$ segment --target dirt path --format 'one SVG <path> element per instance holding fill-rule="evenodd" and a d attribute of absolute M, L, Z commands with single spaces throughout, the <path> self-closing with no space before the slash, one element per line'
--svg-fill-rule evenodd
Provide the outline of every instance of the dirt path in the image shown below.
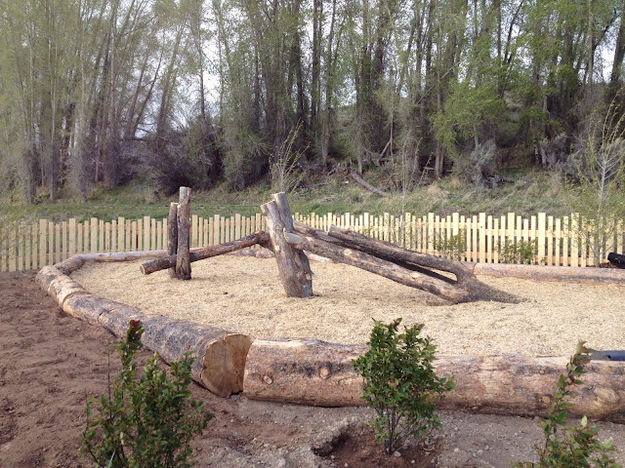
<path fill-rule="evenodd" d="M 417 449 L 405 451 L 400 458 L 382 459 L 363 422 L 370 415 L 366 409 L 344 408 L 315 408 L 250 401 L 240 395 L 227 400 L 214 397 L 204 389 L 193 385 L 194 398 L 205 400 L 216 416 L 202 436 L 195 441 L 195 461 L 198 466 L 249 467 L 359 466 L 439 466 L 443 467 L 484 466 L 507 467 L 512 461 L 532 459 L 532 447 L 541 437 L 540 421 L 534 419 L 453 413 L 442 413 L 443 429 L 431 442 L 427 452 Z M 0 467 L 50 467 L 91 466 L 88 460 L 78 456 L 76 452 L 85 423 L 84 414 L 86 396 L 95 396 L 106 391 L 107 360 L 106 352 L 115 341 L 105 330 L 87 325 L 63 314 L 53 301 L 41 292 L 33 281 L 34 273 L 20 274 L 0 274 L 0 440 Z M 625 427 L 602 422 L 602 438 L 612 438 L 616 446 L 625 449 Z M 151 353 L 144 351 L 140 353 L 140 362 L 145 362 Z M 112 356 L 112 372 L 117 371 L 116 356 Z M 332 448 L 340 444 L 331 442 L 346 439 L 341 449 Z M 620 463 L 625 462 L 625 457 L 620 455 Z"/>

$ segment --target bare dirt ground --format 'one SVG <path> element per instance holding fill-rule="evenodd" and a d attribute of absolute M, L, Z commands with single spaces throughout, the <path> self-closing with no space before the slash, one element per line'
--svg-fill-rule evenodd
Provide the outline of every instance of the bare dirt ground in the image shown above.
<path fill-rule="evenodd" d="M 275 259 L 228 255 L 193 263 L 192 281 L 172 281 L 165 270 L 145 277 L 139 273 L 140 262 L 100 263 L 86 265 L 71 276 L 95 294 L 138 307 L 146 312 L 188 319 L 261 338 L 274 337 L 311 337 L 338 343 L 366 343 L 373 324 L 372 317 L 387 323 L 402 316 L 405 324 L 425 323 L 424 334 L 433 337 L 440 355 L 517 353 L 536 356 L 568 356 L 573 353 L 579 338 L 595 349 L 625 349 L 625 322 L 624 318 L 625 288 L 621 285 L 583 285 L 572 283 L 540 282 L 511 278 L 498 279 L 486 277 L 479 278 L 495 287 L 515 294 L 526 300 L 518 304 L 479 302 L 451 305 L 433 295 L 401 285 L 379 276 L 346 265 L 312 261 L 314 298 L 305 299 L 287 298 L 279 280 Z"/>
<path fill-rule="evenodd" d="M 251 401 L 241 396 L 224 399 L 215 397 L 200 387 L 193 385 L 193 398 L 205 400 L 215 416 L 204 433 L 194 443 L 194 458 L 197 466 L 243 467 L 359 467 L 376 466 L 505 467 L 517 460 L 532 460 L 534 455 L 533 445 L 541 441 L 542 433 L 539 419 L 441 412 L 443 427 L 423 446 L 403 450 L 400 457 L 385 457 L 373 441 L 370 428 L 364 423 L 372 414 L 364 408 L 316 408 Z M 85 425 L 84 411 L 86 398 L 106 392 L 108 351 L 116 341 L 107 331 L 86 324 L 64 314 L 36 285 L 32 273 L 0 274 L 0 467 L 67 467 L 92 466 L 88 459 L 80 457 L 77 452 Z M 599 422 L 601 439 L 611 438 L 616 446 L 625 450 L 625 426 Z M 142 364 L 150 357 L 149 351 L 142 351 L 139 357 Z M 113 354 L 111 372 L 115 372 L 118 367 Z M 619 454 L 619 462 L 625 462 L 625 455 Z"/>

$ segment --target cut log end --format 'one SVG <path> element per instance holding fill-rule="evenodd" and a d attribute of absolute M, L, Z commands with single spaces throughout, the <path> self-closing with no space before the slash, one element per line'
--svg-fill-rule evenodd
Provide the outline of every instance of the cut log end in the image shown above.
<path fill-rule="evenodd" d="M 202 361 L 203 365 L 203 370 L 201 374 L 201 380 L 204 386 L 216 395 L 223 397 L 227 397 L 232 394 L 241 392 L 243 389 L 243 384 L 244 370 L 247 354 L 252 342 L 251 338 L 245 335 L 239 334 L 229 334 L 224 339 L 213 342 L 207 348 Z"/>

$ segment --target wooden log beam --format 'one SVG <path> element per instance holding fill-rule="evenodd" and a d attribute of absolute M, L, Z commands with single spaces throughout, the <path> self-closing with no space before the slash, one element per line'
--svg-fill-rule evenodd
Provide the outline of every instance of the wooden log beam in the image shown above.
<path fill-rule="evenodd" d="M 584 267 L 569 267 L 553 266 L 510 264 L 472 263 L 466 263 L 467 267 L 471 269 L 475 275 L 482 275 L 496 277 L 511 277 L 527 279 L 539 281 L 567 281 L 588 284 L 625 284 L 625 271 L 619 269 L 615 269 Z"/>
<path fill-rule="evenodd" d="M 261 211 L 266 218 L 270 238 L 273 245 L 280 278 L 286 293 L 287 297 L 312 297 L 312 273 L 308 259 L 304 252 L 289 245 L 283 233 L 293 231 L 293 223 L 291 211 L 284 193 L 273 194 L 274 200 L 261 206 Z"/>
<path fill-rule="evenodd" d="M 190 262 L 194 262 L 212 257 L 221 255 L 257 245 L 272 249 L 271 242 L 269 234 L 263 231 L 259 231 L 255 233 L 234 241 L 222 244 L 195 249 L 190 251 Z M 141 272 L 146 275 L 175 266 L 176 262 L 176 255 L 168 255 L 142 264 L 140 268 Z"/>
<path fill-rule="evenodd" d="M 190 209 L 191 189 L 188 187 L 180 187 L 179 196 L 179 202 L 177 212 L 178 239 L 177 248 L 175 273 L 177 279 L 186 280 L 191 280 L 190 249 Z"/>
<path fill-rule="evenodd" d="M 493 288 L 477 279 L 471 270 L 462 263 L 451 260 L 412 251 L 387 242 L 373 239 L 356 232 L 332 226 L 327 233 L 313 229 L 298 223 L 295 228 L 301 234 L 305 233 L 309 238 L 315 238 L 325 241 L 331 239 L 333 243 L 352 251 L 352 249 L 370 256 L 368 263 L 374 262 L 376 258 L 386 262 L 386 266 L 394 265 L 403 269 L 402 278 L 395 279 L 387 275 L 388 267 L 377 271 L 373 269 L 368 270 L 399 282 L 406 285 L 422 289 L 454 302 L 487 301 L 494 301 L 508 303 L 520 303 L 520 298 L 506 292 Z M 409 276 L 418 279 L 429 278 L 430 281 L 409 284 L 405 279 L 405 271 L 410 271 Z M 450 273 L 456 276 L 455 281 L 431 270 L 436 270 Z M 352 257 L 357 255 L 352 253 Z"/>
<path fill-rule="evenodd" d="M 453 303 L 468 302 L 474 300 L 470 291 L 437 278 L 415 271 L 410 270 L 394 263 L 356 249 L 347 248 L 326 242 L 320 239 L 307 235 L 303 232 L 298 232 L 306 238 L 306 242 L 299 246 L 309 252 L 368 271 L 404 285 L 427 291 Z"/>
<path fill-rule="evenodd" d="M 367 351 L 363 345 L 342 345 L 314 340 L 292 339 L 255 340 L 250 348 L 245 368 L 243 391 L 247 398 L 320 406 L 344 406 L 361 405 L 362 379 L 354 372 L 351 361 Z M 437 374 L 446 377 L 453 376 L 457 387 L 440 402 L 440 408 L 483 413 L 528 416 L 543 415 L 547 413 L 560 374 L 565 372 L 568 358 L 527 357 L 514 354 L 491 356 L 441 356 L 434 363 Z M 625 362 L 591 361 L 582 379 L 584 383 L 573 390 L 571 415 L 621 422 L 625 421 Z"/>
<path fill-rule="evenodd" d="M 48 265 L 42 268 L 36 275 L 36 280 L 40 285 L 42 289 L 55 299 L 59 306 L 62 306 L 66 299 L 73 295 L 80 294 L 87 294 L 88 292 L 78 283 L 65 274 L 54 266 Z"/>
<path fill-rule="evenodd" d="M 168 215 L 168 236 L 167 251 L 169 256 L 176 256 L 177 252 L 178 238 L 178 222 L 177 218 L 178 208 L 178 203 L 171 202 L 170 209 Z M 169 272 L 170 278 L 176 278 L 175 261 L 174 264 L 169 268 Z"/>

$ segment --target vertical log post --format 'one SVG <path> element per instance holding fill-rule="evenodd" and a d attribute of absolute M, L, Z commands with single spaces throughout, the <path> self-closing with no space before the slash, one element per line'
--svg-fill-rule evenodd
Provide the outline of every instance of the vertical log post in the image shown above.
<path fill-rule="evenodd" d="M 178 223 L 177 218 L 178 204 L 173 202 L 170 204 L 170 208 L 168 216 L 168 255 L 176 255 L 177 251 L 178 237 Z M 176 271 L 175 267 L 169 268 L 169 272 L 170 278 L 176 278 Z"/>
<path fill-rule="evenodd" d="M 190 249 L 190 207 L 191 189 L 188 187 L 180 187 L 179 196 L 179 202 L 177 212 L 178 238 L 177 247 L 176 276 L 179 280 L 191 280 Z"/>
<path fill-rule="evenodd" d="M 267 226 L 274 249 L 275 257 L 278 265 L 279 275 L 286 293 L 287 297 L 312 297 L 312 273 L 308 259 L 304 252 L 289 245 L 285 238 L 285 233 L 293 233 L 293 222 L 291 210 L 285 193 L 281 192 L 273 195 L 274 200 L 261 206 L 261 210 L 267 221 Z"/>

